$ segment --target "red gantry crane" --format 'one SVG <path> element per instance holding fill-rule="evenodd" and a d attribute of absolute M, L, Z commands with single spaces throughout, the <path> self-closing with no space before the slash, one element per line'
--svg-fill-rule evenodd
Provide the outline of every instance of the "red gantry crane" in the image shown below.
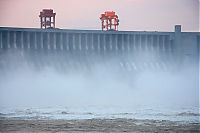
<path fill-rule="evenodd" d="M 55 17 L 56 13 L 55 12 L 54 14 L 52 9 L 43 9 L 41 13 L 40 11 L 40 16 L 39 14 L 41 24 L 41 28 L 45 28 L 43 29 L 50 28 L 55 28 Z"/>
<path fill-rule="evenodd" d="M 118 31 L 119 21 L 118 17 L 115 13 L 114 11 L 107 11 L 103 14 L 101 14 L 100 18 L 102 22 L 102 30 L 104 30 L 108 31 L 109 30 Z"/>

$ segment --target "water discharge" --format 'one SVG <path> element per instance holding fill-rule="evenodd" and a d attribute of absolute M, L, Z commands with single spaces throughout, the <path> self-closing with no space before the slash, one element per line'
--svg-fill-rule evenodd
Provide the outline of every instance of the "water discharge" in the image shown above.
<path fill-rule="evenodd" d="M 176 120 L 177 116 L 181 117 L 184 120 L 198 121 L 199 115 L 199 105 L 198 70 L 195 63 L 186 63 L 177 68 L 171 68 L 167 66 L 177 66 L 175 63 L 171 62 L 162 67 L 162 61 L 157 58 L 153 58 L 155 55 L 143 52 L 143 56 L 137 56 L 137 60 L 131 61 L 127 59 L 135 58 L 136 55 L 126 55 L 126 57 L 120 58 L 107 58 L 101 59 L 92 57 L 88 57 L 87 60 L 75 61 L 68 58 L 60 61 L 60 65 L 58 60 L 60 56 L 49 57 L 43 64 L 33 65 L 35 61 L 40 60 L 45 57 L 26 59 L 25 55 L 19 52 L 15 53 L 11 52 L 6 55 L 6 61 L 9 62 L 7 66 L 12 66 L 7 68 L 4 67 L 1 71 L 0 82 L 0 99 L 1 113 L 10 114 L 14 117 L 20 116 L 19 110 L 22 110 L 21 116 L 32 116 L 32 115 L 47 116 L 55 118 L 64 118 L 68 119 L 77 118 L 110 117 L 144 118 L 155 119 L 157 118 L 162 119 L 170 118 L 172 120 Z M 152 67 L 145 66 L 145 64 L 151 65 L 153 63 L 146 62 L 150 60 L 156 60 L 158 65 L 155 62 Z M 42 115 L 46 112 L 51 114 L 49 115 Z M 34 114 L 35 109 L 39 112 Z M 142 64 L 140 68 L 138 64 Z M 27 108 L 29 112 L 27 115 Z"/>

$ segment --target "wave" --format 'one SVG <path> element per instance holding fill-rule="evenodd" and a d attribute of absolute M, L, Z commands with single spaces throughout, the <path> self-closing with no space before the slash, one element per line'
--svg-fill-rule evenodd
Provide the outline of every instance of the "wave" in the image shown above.
<path fill-rule="evenodd" d="M 177 116 L 200 116 L 200 113 L 187 112 L 181 112 L 183 113 L 178 113 Z"/>
<path fill-rule="evenodd" d="M 199 109 L 187 109 L 190 111 L 182 110 L 181 111 L 171 110 L 166 111 L 155 109 L 157 110 L 151 109 L 144 109 L 136 110 L 138 109 L 126 110 L 122 110 L 115 108 L 110 109 L 106 108 L 100 108 L 96 107 L 92 108 L 57 108 L 51 107 L 53 108 L 38 108 L 18 109 L 14 109 L 8 110 L 4 109 L 4 111 L 0 110 L 0 118 L 5 118 L 26 119 L 68 119 L 66 120 L 73 119 L 91 119 L 95 118 L 110 119 L 108 118 L 115 119 L 119 118 L 136 119 L 142 119 L 163 120 L 177 121 L 192 122 L 199 122 L 199 116 L 200 116 L 199 112 L 196 111 Z"/>

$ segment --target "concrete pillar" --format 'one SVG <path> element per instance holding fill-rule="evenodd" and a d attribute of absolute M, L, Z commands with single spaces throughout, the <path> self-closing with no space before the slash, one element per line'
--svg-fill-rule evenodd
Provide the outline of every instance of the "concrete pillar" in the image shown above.
<path fill-rule="evenodd" d="M 174 37 L 171 35 L 170 34 L 169 41 L 169 51 L 172 55 L 173 49 L 173 43 Z"/>
<path fill-rule="evenodd" d="M 37 49 L 37 34 L 38 33 L 34 32 L 34 48 Z"/>
<path fill-rule="evenodd" d="M 125 50 L 124 41 L 124 36 L 125 35 L 121 34 L 121 43 L 122 47 L 121 45 L 122 50 L 121 48 L 122 54 L 123 54 Z"/>
<path fill-rule="evenodd" d="M 42 50 L 43 48 L 43 33 L 41 32 L 40 42 L 41 48 Z"/>
<path fill-rule="evenodd" d="M 90 53 L 91 51 L 91 54 L 93 49 L 92 42 L 92 33 L 89 33 L 88 36 L 88 49 Z"/>
<path fill-rule="evenodd" d="M 198 73 L 200 76 L 200 69 L 199 71 L 200 63 L 200 34 L 196 37 L 198 38 L 197 41 L 198 39 L 197 44 L 197 54 L 198 52 L 197 60 L 195 60 L 199 63 L 197 64 L 198 66 L 199 73 Z M 198 76 L 198 78 L 199 78 L 199 77 Z"/>
<path fill-rule="evenodd" d="M 105 47 L 106 43 L 105 34 L 103 34 L 103 43 L 104 55 L 106 52 L 106 45 Z"/>
<path fill-rule="evenodd" d="M 79 45 L 79 49 L 81 52 L 82 48 L 81 39 L 81 35 L 80 33 L 78 39 Z"/>
<path fill-rule="evenodd" d="M 157 54 L 159 51 L 159 35 L 156 35 L 156 47 L 155 50 Z"/>
<path fill-rule="evenodd" d="M 60 36 L 60 49 L 63 50 L 63 33 L 61 33 Z M 55 43 L 55 40 L 54 41 Z"/>
<path fill-rule="evenodd" d="M 116 34 L 115 39 L 115 45 L 116 55 L 118 52 L 118 36 Z"/>
<path fill-rule="evenodd" d="M 136 48 L 136 35 L 134 33 L 133 38 L 133 49 L 135 52 Z"/>
<path fill-rule="evenodd" d="M 175 51 L 174 49 L 175 53 L 174 54 L 177 62 L 180 64 L 181 62 L 182 51 L 181 44 L 181 25 L 175 25 L 175 34 L 174 43 L 175 47 L 174 45 Z"/>
<path fill-rule="evenodd" d="M 93 52 L 94 50 L 94 34 L 92 32 L 91 37 L 91 48 Z"/>
<path fill-rule="evenodd" d="M 112 39 L 112 35 L 109 35 L 109 40 L 110 50 L 112 53 L 113 44 Z"/>
<path fill-rule="evenodd" d="M 127 48 L 128 54 L 130 51 L 130 45 L 131 39 L 129 33 L 127 36 Z"/>
<path fill-rule="evenodd" d="M 75 38 L 75 34 L 72 34 L 72 42 L 73 50 L 76 50 Z"/>
<path fill-rule="evenodd" d="M 14 48 L 17 49 L 16 40 L 16 32 L 14 32 L 14 38 L 13 36 L 14 42 L 13 41 L 14 44 Z"/>
<path fill-rule="evenodd" d="M 166 46 L 165 42 L 166 36 L 163 36 L 162 44 L 163 50 L 164 53 L 165 51 L 165 44 Z"/>
<path fill-rule="evenodd" d="M 23 32 L 21 32 L 21 42 L 20 40 L 21 44 L 21 48 L 23 49 L 24 47 L 24 43 Z"/>
<path fill-rule="evenodd" d="M 2 32 L 0 32 L 0 48 L 3 49 L 3 45 L 2 40 L 3 39 L 2 36 Z"/>
<path fill-rule="evenodd" d="M 56 50 L 57 48 L 57 36 L 56 35 L 58 34 L 54 33 L 53 36 L 53 44 L 52 49 Z"/>
<path fill-rule="evenodd" d="M 145 35 L 145 42 L 144 40 L 145 44 L 145 50 L 148 51 L 149 50 L 148 47 L 149 43 L 148 42 L 148 35 Z"/>
<path fill-rule="evenodd" d="M 27 41 L 28 49 L 30 49 L 30 34 L 31 33 L 27 32 Z"/>
<path fill-rule="evenodd" d="M 66 44 L 66 48 L 68 52 L 69 50 L 69 35 L 66 33 L 65 37 L 66 35 L 65 39 L 67 40 L 65 40 Z"/>
<path fill-rule="evenodd" d="M 47 43 L 47 50 L 50 50 L 50 41 L 51 43 L 50 38 L 50 33 L 48 31 L 47 36 L 47 41 L 46 39 Z"/>
<path fill-rule="evenodd" d="M 85 34 L 85 52 L 88 53 L 88 34 Z"/>
<path fill-rule="evenodd" d="M 141 53 L 142 50 L 142 35 L 140 33 L 139 38 L 139 49 Z"/>
<path fill-rule="evenodd" d="M 8 30 L 7 35 L 7 40 L 8 48 L 10 48 L 10 32 Z"/>
<path fill-rule="evenodd" d="M 97 35 L 97 40 L 98 52 L 100 55 L 100 34 Z"/>
<path fill-rule="evenodd" d="M 199 63 L 199 67 L 200 65 L 200 34 L 196 37 L 198 38 L 197 41 L 198 39 L 197 44 L 197 50 L 198 56 L 197 60 Z M 200 72 L 200 71 L 199 70 L 199 72 Z"/>

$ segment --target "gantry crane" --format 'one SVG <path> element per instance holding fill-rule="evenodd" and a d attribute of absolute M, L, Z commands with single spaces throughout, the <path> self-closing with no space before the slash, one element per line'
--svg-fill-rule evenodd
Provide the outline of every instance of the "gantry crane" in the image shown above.
<path fill-rule="evenodd" d="M 114 11 L 107 11 L 103 14 L 101 14 L 100 19 L 102 22 L 102 30 L 104 30 L 108 31 L 109 30 L 118 31 L 119 22 L 118 15 L 116 15 Z"/>

